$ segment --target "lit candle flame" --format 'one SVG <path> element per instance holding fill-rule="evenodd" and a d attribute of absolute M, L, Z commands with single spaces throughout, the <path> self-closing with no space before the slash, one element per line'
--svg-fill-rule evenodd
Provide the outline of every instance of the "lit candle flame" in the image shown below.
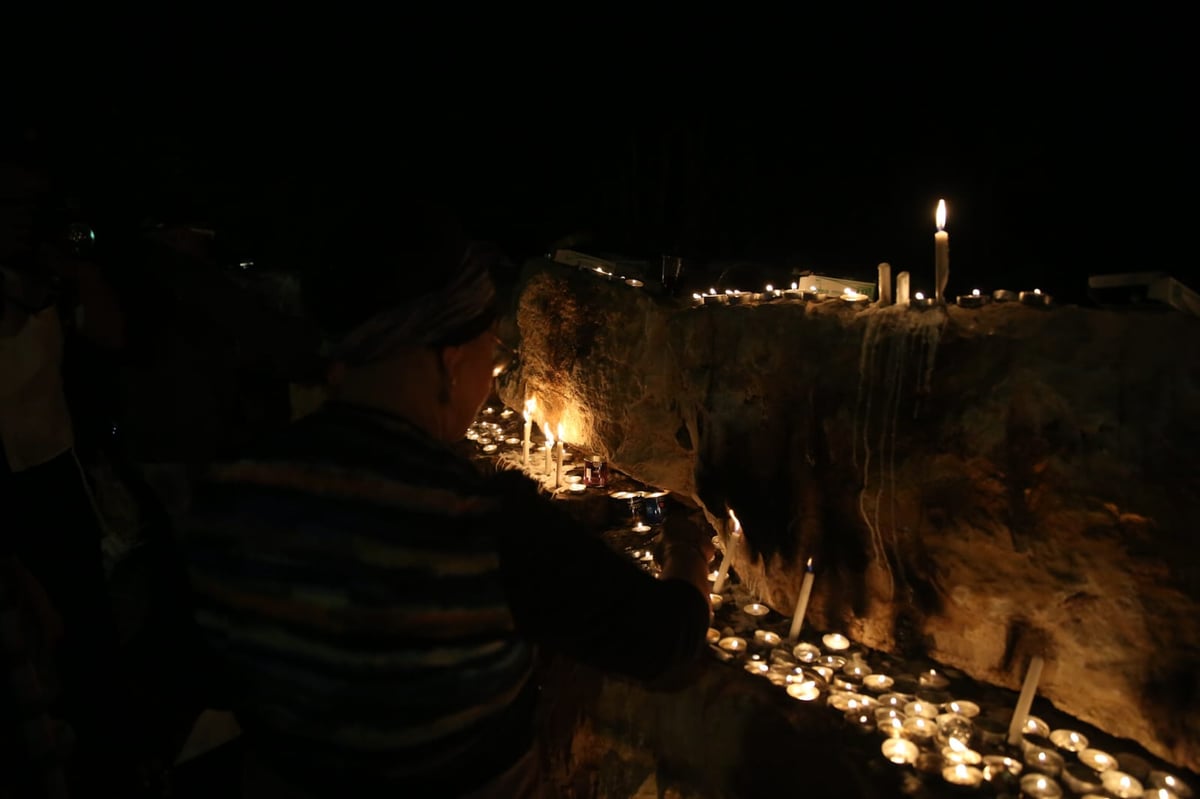
<path fill-rule="evenodd" d="M 765 285 L 765 292 L 770 293 L 774 291 L 773 285 L 769 283 Z"/>
<path fill-rule="evenodd" d="M 814 292 L 815 293 L 818 289 L 817 285 L 813 284 L 814 285 L 810 285 L 809 290 L 810 292 Z"/>
<path fill-rule="evenodd" d="M 710 287 L 709 294 L 712 295 L 716 295 L 717 293 L 715 288 L 714 287 Z"/>
<path fill-rule="evenodd" d="M 698 293 L 693 293 L 693 299 L 698 300 L 702 299 L 702 295 Z"/>
<path fill-rule="evenodd" d="M 935 217 L 937 229 L 940 231 L 944 229 L 946 221 L 946 205 L 944 199 L 940 199 L 937 208 Z"/>
<path fill-rule="evenodd" d="M 547 449 L 553 448 L 554 442 L 554 436 L 548 423 L 543 423 L 543 431 L 546 441 L 546 445 Z"/>
<path fill-rule="evenodd" d="M 798 284 L 796 282 L 792 282 L 791 284 L 791 288 L 792 290 L 796 290 L 798 288 Z"/>
<path fill-rule="evenodd" d="M 959 753 L 963 752 L 967 750 L 967 746 L 955 737 L 950 737 L 948 740 L 949 748 L 953 750 L 954 752 Z"/>
<path fill-rule="evenodd" d="M 972 291 L 972 295 L 975 296 L 980 296 L 981 293 L 979 289 L 973 289 Z"/>
<path fill-rule="evenodd" d="M 560 443 L 564 441 L 563 425 L 560 421 L 557 426 L 557 432 L 558 440 Z"/>
<path fill-rule="evenodd" d="M 740 533 L 741 529 L 742 529 L 740 523 L 731 507 L 728 512 L 730 519 L 733 521 L 734 525 L 733 533 L 735 534 Z"/>
<path fill-rule="evenodd" d="M 537 404 L 536 397 L 531 397 L 526 400 L 525 405 L 525 413 L 528 420 L 536 411 Z"/>
<path fill-rule="evenodd" d="M 923 293 L 919 291 L 915 293 L 914 298 L 917 300 L 922 300 L 924 299 L 924 295 Z"/>
<path fill-rule="evenodd" d="M 1039 295 L 1042 293 L 1039 288 L 1035 288 L 1034 290 L 1034 294 Z"/>

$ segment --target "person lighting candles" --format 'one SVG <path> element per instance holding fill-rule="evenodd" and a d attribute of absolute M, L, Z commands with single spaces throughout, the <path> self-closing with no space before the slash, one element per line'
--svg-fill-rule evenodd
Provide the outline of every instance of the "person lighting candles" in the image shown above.
<path fill-rule="evenodd" d="M 493 386 L 497 302 L 490 250 L 468 243 L 452 214 L 422 202 L 367 209 L 323 208 L 302 245 L 315 257 L 304 282 L 312 316 L 330 336 L 331 401 L 235 460 L 216 463 L 199 487 L 184 529 L 197 614 L 227 702 L 242 727 L 246 751 L 244 796 L 542 796 L 533 722 L 540 692 L 533 665 L 539 651 L 565 656 L 609 672 L 649 681 L 675 681 L 703 653 L 710 614 L 707 573 L 713 551 L 709 533 L 679 514 L 664 529 L 661 579 L 655 579 L 586 531 L 517 469 L 484 474 L 456 448 Z"/>

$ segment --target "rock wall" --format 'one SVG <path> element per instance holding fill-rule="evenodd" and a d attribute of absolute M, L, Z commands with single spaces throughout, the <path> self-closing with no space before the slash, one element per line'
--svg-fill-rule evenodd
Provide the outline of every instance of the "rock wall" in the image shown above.
<path fill-rule="evenodd" d="M 812 557 L 817 576 L 807 619 L 820 628 L 839 628 L 870 646 L 908 656 L 925 655 L 988 683 L 1018 689 L 1030 654 L 1047 657 L 1039 693 L 1065 712 L 1141 745 L 1174 764 L 1200 770 L 1200 560 L 1192 522 L 1200 511 L 1200 354 L 1200 321 L 1180 314 L 994 304 L 978 309 L 863 308 L 838 301 L 699 306 L 539 259 L 525 264 L 506 323 L 518 334 L 522 362 L 499 386 L 502 400 L 518 409 L 529 394 L 538 399 L 538 420 L 563 424 L 567 442 L 606 455 L 614 467 L 697 503 L 719 530 L 729 508 L 736 512 L 746 536 L 727 540 L 734 571 L 767 605 L 790 616 L 806 559 Z"/>

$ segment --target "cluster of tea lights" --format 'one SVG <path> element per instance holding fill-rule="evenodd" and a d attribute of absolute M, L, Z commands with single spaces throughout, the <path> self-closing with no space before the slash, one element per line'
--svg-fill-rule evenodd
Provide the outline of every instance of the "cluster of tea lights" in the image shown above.
<path fill-rule="evenodd" d="M 782 687 L 790 698 L 807 703 L 821 700 L 854 730 L 883 735 L 880 751 L 888 761 L 940 780 L 949 792 L 998 792 L 1029 797 L 1081 797 L 1088 799 L 1159 797 L 1166 799 L 1191 799 L 1193 792 L 1180 778 L 1162 771 L 1152 771 L 1143 779 L 1121 770 L 1118 757 L 1090 747 L 1087 736 L 1070 729 L 1053 729 L 1037 716 L 1027 715 L 1016 747 L 1007 744 L 1007 731 L 980 719 L 981 707 L 973 701 L 953 698 L 950 676 L 936 668 L 896 677 L 876 672 L 867 658 L 867 651 L 839 632 L 824 633 L 819 645 L 805 640 L 792 644 L 771 629 L 755 628 L 752 636 L 735 634 L 731 626 L 723 631 L 710 627 L 707 639 L 718 659 L 730 663 L 740 662 L 744 670 Z M 758 601 L 749 601 L 733 611 L 742 613 L 741 629 L 758 624 L 773 611 Z M 731 603 L 714 593 L 714 610 Z M 914 693 L 896 690 L 899 682 Z"/>

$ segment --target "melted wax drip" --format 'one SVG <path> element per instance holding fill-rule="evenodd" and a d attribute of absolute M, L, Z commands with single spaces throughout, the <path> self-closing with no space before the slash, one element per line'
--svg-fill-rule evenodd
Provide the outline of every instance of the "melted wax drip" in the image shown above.
<path fill-rule="evenodd" d="M 896 533 L 896 437 L 909 357 L 913 353 L 917 377 L 914 389 L 913 417 L 918 417 L 920 398 L 930 393 L 936 354 L 946 316 L 940 309 L 916 314 L 901 305 L 876 310 L 869 315 L 860 353 L 858 386 L 852 432 L 852 462 L 862 469 L 862 482 L 859 494 L 859 512 L 870 533 L 875 557 L 887 574 L 893 598 L 897 580 L 886 550 L 890 547 L 902 580 L 906 582 L 899 554 Z M 876 482 L 872 482 L 872 438 L 873 422 L 876 435 Z M 883 390 L 874 417 L 875 397 L 881 385 Z M 887 514 L 883 513 L 885 495 Z"/>

